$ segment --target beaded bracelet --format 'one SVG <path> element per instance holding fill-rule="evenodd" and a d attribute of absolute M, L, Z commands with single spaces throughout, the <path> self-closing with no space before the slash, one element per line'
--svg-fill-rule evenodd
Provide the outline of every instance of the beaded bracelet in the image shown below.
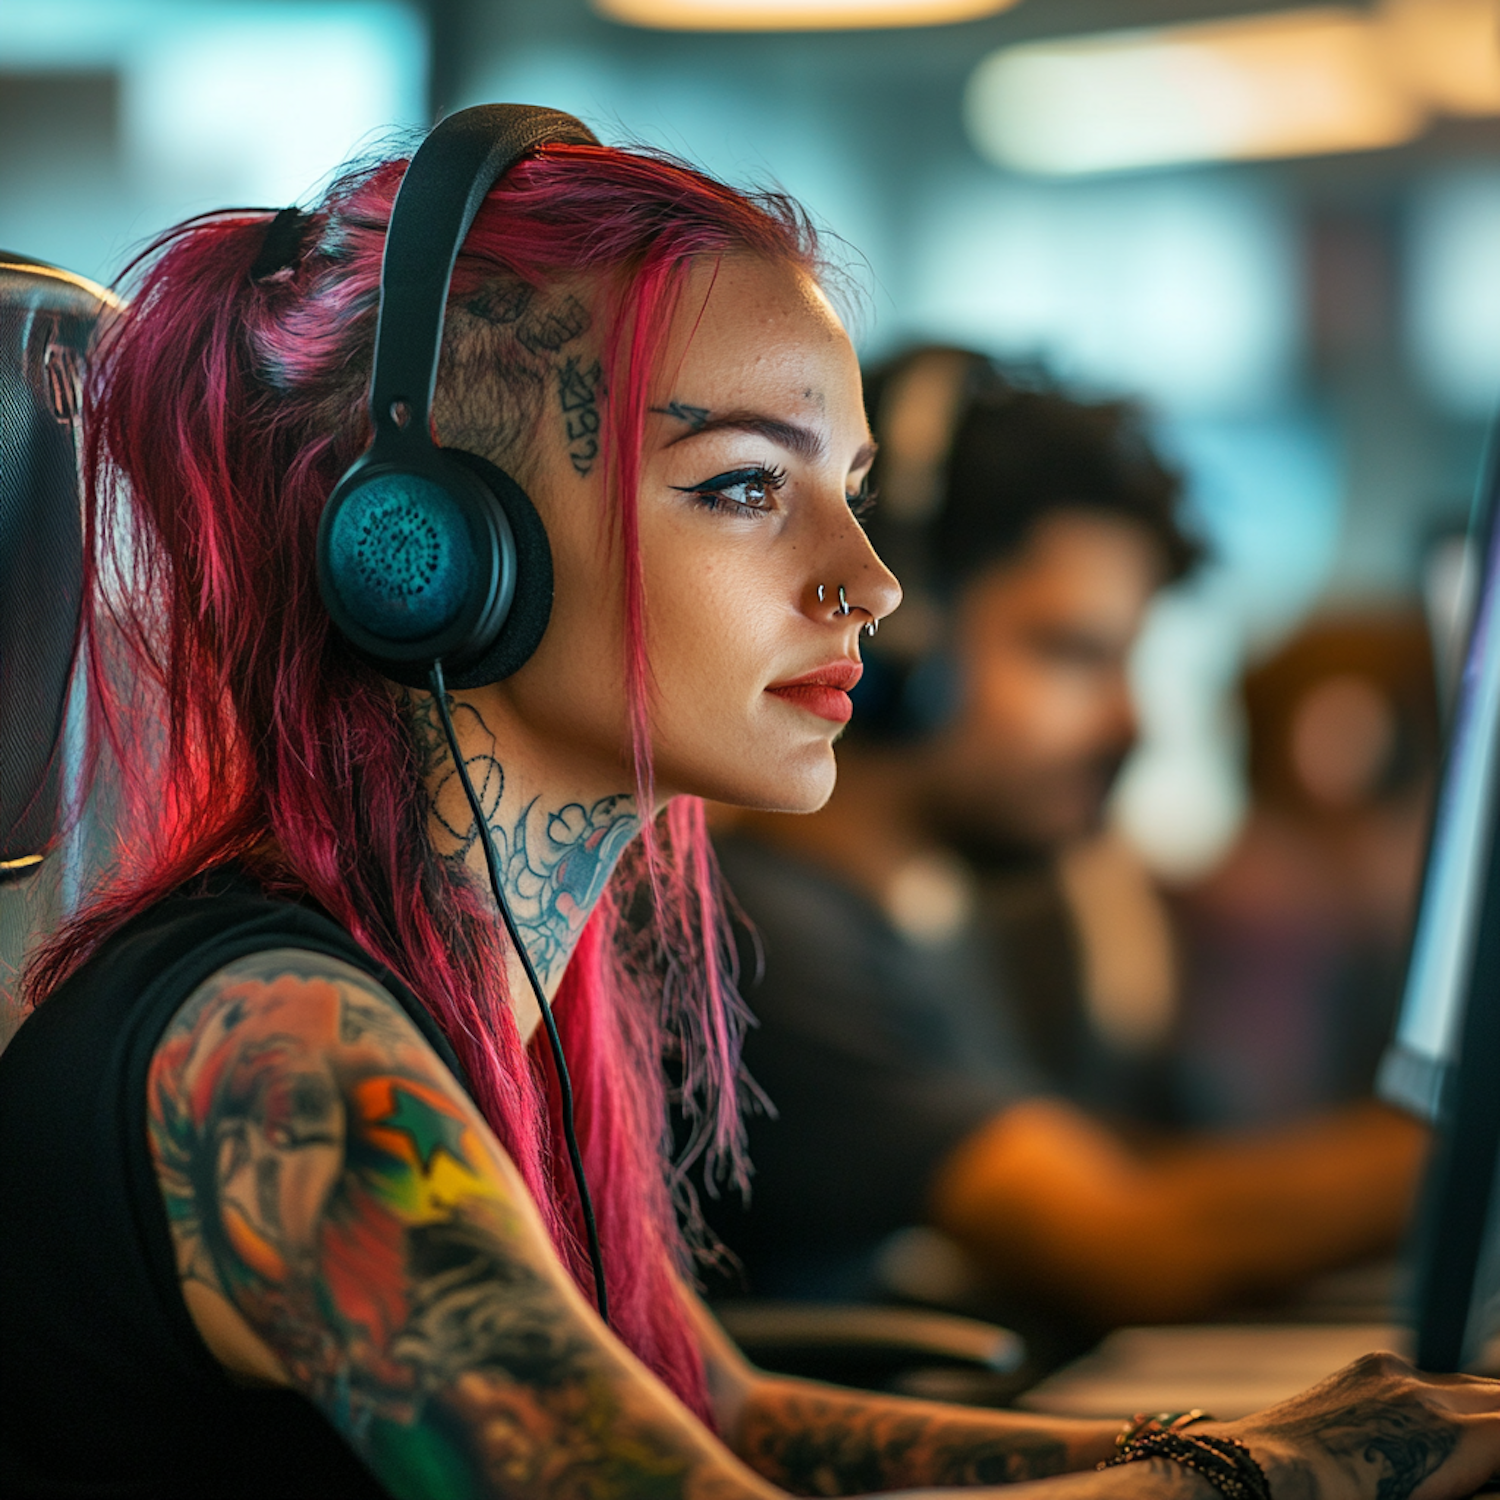
<path fill-rule="evenodd" d="M 1138 1438 L 1153 1432 L 1164 1431 L 1179 1432 L 1196 1423 L 1216 1420 L 1210 1413 L 1198 1408 L 1179 1412 L 1137 1413 L 1128 1420 L 1115 1440 L 1116 1450 L 1122 1450 Z"/>
<path fill-rule="evenodd" d="M 1269 1482 L 1262 1467 L 1244 1444 L 1235 1439 L 1205 1435 L 1186 1436 L 1181 1431 L 1162 1428 L 1128 1440 L 1114 1457 L 1097 1465 L 1099 1469 L 1160 1457 L 1180 1465 L 1198 1474 L 1227 1500 L 1272 1500 Z"/>

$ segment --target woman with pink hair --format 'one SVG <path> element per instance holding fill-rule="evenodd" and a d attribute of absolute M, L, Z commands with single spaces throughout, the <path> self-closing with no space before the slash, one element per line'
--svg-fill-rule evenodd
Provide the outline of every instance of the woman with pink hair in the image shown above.
<path fill-rule="evenodd" d="M 384 237 L 405 161 L 346 174 L 310 213 L 223 212 L 183 224 L 153 247 L 95 363 L 86 416 L 90 590 L 84 630 L 96 742 L 133 770 L 118 800 L 122 855 L 109 880 L 30 968 L 33 1013 L 0 1063 L 0 1326 L 6 1367 L 0 1483 L 14 1495 L 742 1497 L 1043 1481 L 1052 1495 L 1462 1495 L 1500 1464 L 1500 1398 L 1492 1382 L 1423 1378 L 1379 1355 L 1289 1406 L 1241 1423 L 1142 1422 L 1116 1454 L 1116 1426 L 908 1402 L 765 1376 L 744 1363 L 691 1293 L 664 1154 L 664 1050 L 677 1059 L 699 1150 L 738 1173 L 741 1024 L 700 799 L 809 811 L 829 797 L 861 639 L 900 599 L 858 522 L 872 453 L 853 347 L 821 288 L 814 236 L 784 197 L 746 196 L 659 155 L 554 143 L 521 160 L 487 196 L 451 278 L 434 417 L 437 440 L 500 464 L 529 491 L 550 541 L 556 592 L 541 644 L 513 674 L 437 697 L 384 677 L 334 629 L 318 594 L 317 532 L 328 493 L 363 449 Z M 486 885 L 488 842 L 529 963 L 555 1008 L 572 1088 L 533 1037 L 542 1013 Z M 579 1157 L 593 1185 L 601 1279 L 590 1268 L 591 1213 L 564 1144 L 574 1110 Z"/>

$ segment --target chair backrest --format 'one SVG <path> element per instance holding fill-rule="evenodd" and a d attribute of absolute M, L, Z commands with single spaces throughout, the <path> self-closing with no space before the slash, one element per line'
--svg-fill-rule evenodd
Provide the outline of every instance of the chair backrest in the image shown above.
<path fill-rule="evenodd" d="M 21 921 L 18 885 L 33 885 L 58 834 L 66 786 L 64 740 L 73 654 L 81 601 L 82 533 L 77 453 L 80 384 L 94 329 L 101 312 L 118 304 L 111 294 L 82 278 L 28 258 L 0 251 L 0 887 L 5 897 L 0 915 L 0 992 L 9 992 L 27 929 L 36 926 L 35 902 L 26 902 L 27 920 Z"/>
<path fill-rule="evenodd" d="M 95 322 L 112 298 L 100 288 L 66 272 L 0 250 L 0 879 L 24 874 L 45 854 L 57 827 L 62 779 L 60 748 L 81 592 L 81 527 L 77 451 L 79 385 Z"/>

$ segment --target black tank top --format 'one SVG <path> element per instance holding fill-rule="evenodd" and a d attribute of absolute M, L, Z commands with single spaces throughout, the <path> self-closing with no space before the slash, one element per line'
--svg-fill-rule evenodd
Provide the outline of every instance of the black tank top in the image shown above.
<path fill-rule="evenodd" d="M 326 953 L 371 973 L 396 998 L 461 1083 L 465 1077 L 446 1039 L 416 997 L 327 916 L 312 908 L 267 899 L 241 876 L 219 875 L 196 894 L 180 894 L 146 912 L 115 935 L 24 1023 L 0 1059 L 0 1493 L 7 1497 L 180 1497 L 184 1500 L 383 1497 L 385 1492 L 316 1407 L 292 1391 L 244 1388 L 232 1382 L 202 1343 L 180 1293 L 170 1233 L 145 1129 L 147 1073 L 158 1039 L 190 993 L 221 966 L 253 952 L 289 947 Z"/>

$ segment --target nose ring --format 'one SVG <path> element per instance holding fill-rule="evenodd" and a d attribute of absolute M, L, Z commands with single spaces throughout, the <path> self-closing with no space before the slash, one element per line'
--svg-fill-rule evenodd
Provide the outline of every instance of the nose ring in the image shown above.
<path fill-rule="evenodd" d="M 845 586 L 841 585 L 837 588 L 838 598 L 838 615 L 843 616 L 848 616 L 854 608 L 848 600 Z M 879 621 L 872 616 L 871 620 L 865 624 L 862 628 L 868 636 L 872 637 L 877 633 Z M 826 587 L 820 582 L 817 586 L 816 597 L 821 604 L 826 598 Z"/>

